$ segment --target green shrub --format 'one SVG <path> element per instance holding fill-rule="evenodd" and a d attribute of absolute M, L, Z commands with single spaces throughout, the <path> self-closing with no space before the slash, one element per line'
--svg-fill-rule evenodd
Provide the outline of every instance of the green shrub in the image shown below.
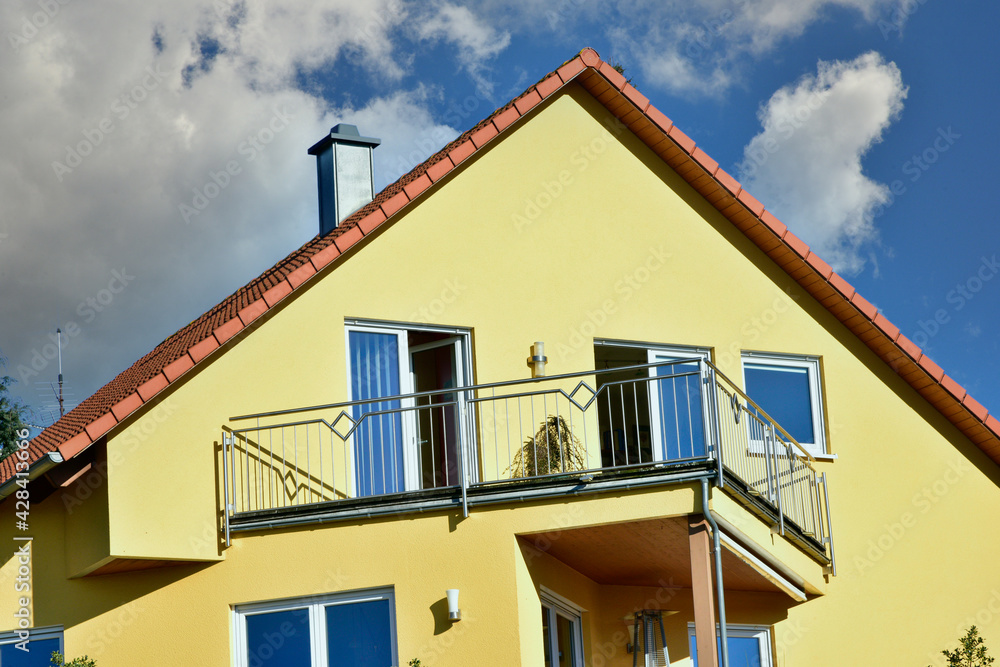
<path fill-rule="evenodd" d="M 59 652 L 53 652 L 51 658 L 51 664 L 56 667 L 96 667 L 96 662 L 86 655 L 76 658 L 69 662 L 66 662 L 64 655 Z"/>
<path fill-rule="evenodd" d="M 948 667 L 985 667 L 994 663 L 994 658 L 989 656 L 984 640 L 980 637 L 976 626 L 972 626 L 960 640 L 960 647 L 953 651 L 943 650 L 942 654 L 946 657 Z"/>

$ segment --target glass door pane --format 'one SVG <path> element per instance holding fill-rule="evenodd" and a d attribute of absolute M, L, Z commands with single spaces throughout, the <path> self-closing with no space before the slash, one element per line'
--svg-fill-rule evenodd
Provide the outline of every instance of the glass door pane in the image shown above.
<path fill-rule="evenodd" d="M 355 430 L 353 438 L 356 495 L 363 496 L 405 491 L 404 446 L 405 439 L 402 412 L 368 416 Z M 400 367 L 400 357 L 405 346 L 405 335 L 372 331 L 349 330 L 350 382 L 352 400 L 362 400 L 397 395 L 404 392 Z M 401 408 L 400 400 L 367 403 L 353 407 L 353 418 L 358 422 L 367 414 Z"/>
<path fill-rule="evenodd" d="M 574 622 L 560 614 L 556 614 L 556 618 L 558 661 L 556 664 L 560 667 L 576 667 Z"/>
<path fill-rule="evenodd" d="M 650 376 L 664 378 L 650 384 L 650 408 L 655 449 L 661 460 L 674 460 L 707 456 L 704 434 L 705 421 L 698 361 L 696 356 L 688 362 L 650 368 Z M 649 363 L 677 361 L 685 358 L 673 353 L 649 350 Z M 682 373 L 689 374 L 678 377 Z"/>
<path fill-rule="evenodd" d="M 388 598 L 370 601 L 326 606 L 327 650 L 329 667 L 393 667 L 391 606 Z"/>

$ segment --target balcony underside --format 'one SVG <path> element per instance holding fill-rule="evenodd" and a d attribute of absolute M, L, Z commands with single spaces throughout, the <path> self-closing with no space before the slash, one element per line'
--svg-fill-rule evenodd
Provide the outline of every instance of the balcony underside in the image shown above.
<path fill-rule="evenodd" d="M 644 488 L 663 488 L 695 482 L 703 478 L 716 480 L 718 473 L 714 460 L 676 463 L 663 463 L 646 467 L 600 471 L 583 475 L 578 473 L 489 483 L 470 486 L 467 490 L 467 503 L 470 508 L 507 503 L 519 503 L 605 494 Z M 235 533 L 303 524 L 326 523 L 396 515 L 462 510 L 463 503 L 461 487 L 445 487 L 417 491 L 347 499 L 248 512 L 237 513 L 230 520 L 230 529 Z M 724 490 L 753 513 L 771 525 L 777 525 L 780 519 L 772 506 L 755 495 L 734 475 L 727 473 Z M 821 543 L 786 520 L 785 536 L 814 559 L 829 565 L 826 550 Z"/>
<path fill-rule="evenodd" d="M 522 542 L 557 559 L 597 583 L 606 586 L 633 586 L 682 590 L 693 588 L 689 539 L 688 517 L 681 516 L 567 529 L 539 536 L 518 535 Z M 746 549 L 729 540 L 723 543 L 721 562 L 727 592 L 740 591 L 751 593 L 783 593 L 799 603 L 806 600 L 806 594 L 801 585 L 775 572 Z"/>

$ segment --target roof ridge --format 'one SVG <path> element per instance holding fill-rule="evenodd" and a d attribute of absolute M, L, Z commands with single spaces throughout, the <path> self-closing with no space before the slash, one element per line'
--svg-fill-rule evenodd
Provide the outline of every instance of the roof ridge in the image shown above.
<path fill-rule="evenodd" d="M 803 242 L 607 62 L 588 46 L 388 186 L 324 237 L 318 235 L 170 336 L 33 439 L 29 451 L 32 462 L 56 449 L 67 459 L 82 451 L 177 380 L 371 233 L 534 108 L 571 81 L 579 79 L 582 85 L 762 250 L 994 460 L 1000 463 L 1000 421 L 980 404 Z M 0 483 L 14 474 L 13 461 L 0 461 Z M 948 413 L 938 401 L 957 408 Z"/>

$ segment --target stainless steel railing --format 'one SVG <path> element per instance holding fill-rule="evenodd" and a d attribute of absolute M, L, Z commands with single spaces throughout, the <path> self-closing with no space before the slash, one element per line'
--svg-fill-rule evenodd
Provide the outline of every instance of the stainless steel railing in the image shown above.
<path fill-rule="evenodd" d="M 719 473 L 719 485 L 738 484 L 745 495 L 772 511 L 783 534 L 791 527 L 832 551 L 825 475 L 816 476 L 811 455 L 732 382 L 708 362 L 688 359 L 346 402 L 234 417 L 232 422 L 251 425 L 224 429 L 222 467 L 227 519 L 240 514 L 439 488 L 458 488 L 467 512 L 468 488 L 527 479 L 604 473 L 618 470 L 713 462 Z"/>
<path fill-rule="evenodd" d="M 791 522 L 800 532 L 832 550 L 826 483 L 826 475 L 818 475 L 813 465 L 814 457 L 806 450 L 748 396 L 720 372 L 708 363 L 713 386 L 720 467 L 741 482 L 745 491 L 776 511 L 780 534 L 786 534 L 786 522 Z"/>

